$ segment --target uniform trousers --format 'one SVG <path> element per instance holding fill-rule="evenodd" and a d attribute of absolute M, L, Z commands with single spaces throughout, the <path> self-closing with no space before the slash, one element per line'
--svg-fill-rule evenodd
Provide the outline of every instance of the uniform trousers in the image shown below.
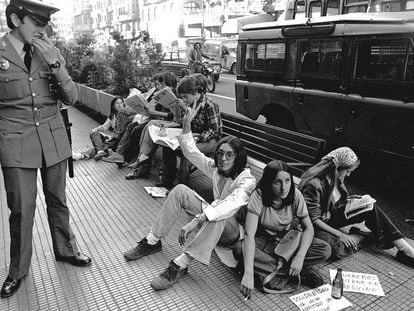
<path fill-rule="evenodd" d="M 7 198 L 7 203 L 10 210 L 10 215 L 9 222 L 11 243 L 10 246 L 10 259 L 9 276 L 15 279 L 19 279 L 23 277 L 28 273 L 31 261 L 32 251 L 32 235 L 36 204 L 37 188 L 37 168 L 29 168 L 7 167 L 2 167 Z M 65 160 L 49 167 L 44 166 L 40 169 L 47 210 L 47 216 L 52 239 L 54 253 L 55 257 L 68 256 L 74 256 L 78 251 L 75 235 L 73 233 L 69 224 L 69 211 L 66 202 L 66 196 L 65 192 L 66 184 L 66 176 L 67 162 Z"/>

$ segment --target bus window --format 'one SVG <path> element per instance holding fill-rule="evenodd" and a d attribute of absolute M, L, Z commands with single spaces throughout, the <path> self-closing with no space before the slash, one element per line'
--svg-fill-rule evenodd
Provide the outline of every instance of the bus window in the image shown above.
<path fill-rule="evenodd" d="M 285 49 L 285 43 L 280 43 L 274 42 L 272 43 L 248 43 L 246 50 L 246 57 L 245 66 L 246 70 L 268 71 L 277 72 L 283 73 L 284 69 Z"/>
<path fill-rule="evenodd" d="M 306 4 L 304 0 L 300 0 L 295 3 L 294 14 L 293 19 L 304 19 L 306 16 Z"/>
<path fill-rule="evenodd" d="M 338 15 L 339 13 L 339 0 L 328 0 L 327 3 L 327 7 L 326 16 L 334 15 Z"/>
<path fill-rule="evenodd" d="M 336 40 L 310 40 L 306 41 L 302 41 L 299 43 L 297 67 L 299 70 L 299 75 L 302 77 L 314 79 L 335 80 L 339 80 L 339 71 L 342 58 L 342 41 Z"/>
<path fill-rule="evenodd" d="M 345 0 L 344 5 L 344 13 L 350 13 L 367 12 L 368 5 L 368 1 L 358 0 Z"/>
<path fill-rule="evenodd" d="M 381 11 L 386 12 L 395 12 L 402 11 L 402 3 L 399 1 L 388 1 L 386 2 L 382 2 L 381 5 Z"/>
<path fill-rule="evenodd" d="M 321 12 L 322 4 L 320 0 L 316 0 L 318 1 L 314 1 L 310 2 L 309 7 L 310 5 L 309 12 L 309 17 L 314 18 L 319 17 L 321 16 Z"/>
<path fill-rule="evenodd" d="M 361 41 L 357 43 L 355 69 L 355 73 L 354 77 L 357 79 L 377 80 L 408 81 L 414 81 L 413 72 L 414 74 L 413 59 L 413 48 L 409 41 L 405 40 L 370 40 L 366 41 Z"/>

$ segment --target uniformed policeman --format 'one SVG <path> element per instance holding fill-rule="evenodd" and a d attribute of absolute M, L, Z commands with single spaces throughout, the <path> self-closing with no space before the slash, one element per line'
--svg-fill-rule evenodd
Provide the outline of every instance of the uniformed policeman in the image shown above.
<path fill-rule="evenodd" d="M 0 39 L 0 161 L 3 173 L 8 205 L 10 212 L 9 224 L 11 240 L 10 251 L 10 264 L 8 276 L 1 289 L 1 298 L 7 298 L 14 294 L 18 289 L 23 278 L 29 271 L 32 253 L 32 229 L 35 212 L 37 188 L 37 172 L 40 168 L 55 259 L 79 266 L 87 266 L 91 264 L 91 259 L 78 251 L 75 237 L 69 224 L 69 213 L 65 197 L 67 159 L 72 153 L 59 108 L 58 99 L 70 104 L 77 102 L 77 91 L 73 82 L 65 69 L 63 58 L 46 35 L 46 27 L 51 15 L 59 9 L 38 2 L 18 0 L 11 0 L 6 9 L 7 24 L 11 31 Z"/>

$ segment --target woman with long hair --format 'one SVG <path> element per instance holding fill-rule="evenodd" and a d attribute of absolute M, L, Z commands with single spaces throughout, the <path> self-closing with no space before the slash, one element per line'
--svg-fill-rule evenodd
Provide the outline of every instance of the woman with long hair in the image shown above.
<path fill-rule="evenodd" d="M 107 150 L 112 147 L 114 142 L 116 138 L 120 133 L 118 126 L 117 118 L 118 114 L 125 105 L 124 100 L 121 96 L 116 96 L 111 100 L 110 107 L 110 112 L 108 117 L 104 123 L 95 128 L 91 130 L 90 134 L 90 138 L 92 142 L 94 149 L 90 157 L 94 157 L 95 160 L 99 160 L 103 158 L 108 152 Z"/>
<path fill-rule="evenodd" d="M 278 259 L 274 252 L 275 247 L 290 229 L 301 228 L 303 232 L 298 250 L 289 263 L 289 275 L 300 276 L 305 284 L 311 287 L 317 287 L 323 284 L 323 278 L 309 266 L 324 261 L 330 256 L 330 248 L 327 243 L 314 237 L 314 231 L 303 196 L 295 186 L 290 167 L 282 161 L 275 160 L 267 164 L 263 171 L 263 175 L 257 185 L 256 189 L 252 194 L 248 205 L 245 226 L 245 235 L 243 245 L 243 257 L 240 256 L 240 248 L 235 250 L 236 255 L 244 264 L 244 269 L 241 285 L 241 291 L 245 297 L 249 297 L 254 286 L 254 275 L 259 283 L 263 283 L 265 277 L 275 271 L 278 264 Z M 271 289 L 280 285 L 275 277 L 267 286 Z"/>
<path fill-rule="evenodd" d="M 185 157 L 212 180 L 214 202 L 208 203 L 198 195 L 195 191 L 183 184 L 177 185 L 169 194 L 149 233 L 133 248 L 124 253 L 125 260 L 135 260 L 162 250 L 161 239 L 166 237 L 183 211 L 193 219 L 180 230 L 179 239 L 179 245 L 184 246 L 183 253 L 170 262 L 168 267 L 150 283 L 155 290 L 162 290 L 170 287 L 187 273 L 188 267 L 193 259 L 208 265 L 212 251 L 217 244 L 235 244 L 239 235 L 235 233 L 238 226 L 237 222 L 232 221 L 240 208 L 247 204 L 251 193 L 255 187 L 256 181 L 246 166 L 247 160 L 247 154 L 240 140 L 235 137 L 227 136 L 218 142 L 214 154 L 214 158 L 206 157 L 197 147 L 191 129 L 191 123 L 200 108 L 190 107 L 183 121 L 183 134 L 178 137 L 181 149 Z M 186 244 L 189 233 L 197 229 L 199 229 L 193 240 Z"/>
<path fill-rule="evenodd" d="M 406 265 L 414 268 L 414 249 L 406 240 L 403 235 L 375 202 L 368 203 L 357 213 L 351 214 L 347 213 L 353 208 L 360 198 L 349 196 L 344 181 L 361 163 L 354 151 L 348 147 L 342 147 L 334 150 L 322 158 L 320 162 L 309 169 L 303 174 L 299 188 L 304 195 L 315 230 L 315 236 L 326 241 L 331 245 L 333 258 L 340 258 L 350 255 L 358 250 L 361 243 L 374 245 L 386 249 L 394 247 L 398 249 L 395 259 Z M 366 227 L 353 226 L 346 232 L 340 228 L 364 222 Z"/>

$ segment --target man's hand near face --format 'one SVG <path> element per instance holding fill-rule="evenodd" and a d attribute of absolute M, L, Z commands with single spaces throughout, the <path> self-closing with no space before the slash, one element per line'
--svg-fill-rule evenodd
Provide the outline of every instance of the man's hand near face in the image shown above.
<path fill-rule="evenodd" d="M 57 49 L 54 45 L 52 41 L 45 35 L 44 34 L 41 38 L 38 37 L 34 37 L 32 43 L 38 50 L 47 64 L 51 64 L 59 60 L 59 54 Z"/>

